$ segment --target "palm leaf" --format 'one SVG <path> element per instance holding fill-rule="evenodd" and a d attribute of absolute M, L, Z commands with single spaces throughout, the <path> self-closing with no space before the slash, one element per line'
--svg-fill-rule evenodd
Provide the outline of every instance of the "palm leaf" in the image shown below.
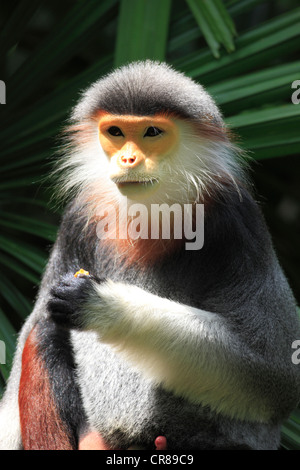
<path fill-rule="evenodd" d="M 227 52 L 232 52 L 235 48 L 233 39 L 236 34 L 235 26 L 231 18 L 227 12 L 222 2 L 217 0 L 186 0 L 198 24 L 200 29 L 204 36 L 215 58 L 219 58 L 220 56 L 219 50 L 221 45 L 225 46 Z"/>
<path fill-rule="evenodd" d="M 290 84 L 298 77 L 300 66 L 300 60 L 294 62 L 278 65 L 235 78 L 230 79 L 207 87 L 208 90 L 216 100 L 220 104 L 225 115 L 227 115 L 250 108 L 257 107 L 262 103 L 275 103 L 290 96 Z"/>
<path fill-rule="evenodd" d="M 230 117 L 226 121 L 230 127 L 236 129 L 242 141 L 244 147 L 253 151 L 257 159 L 261 158 L 276 157 L 296 153 L 299 148 L 300 140 L 299 132 L 300 116 L 300 108 L 290 103 L 289 105 L 273 106 L 268 109 L 248 111 L 239 115 Z"/>
<path fill-rule="evenodd" d="M 111 8 L 116 4 L 116 0 L 102 0 L 101 2 L 93 1 L 83 3 L 79 1 L 75 3 L 66 16 L 62 18 L 37 50 L 11 78 L 8 83 L 8 91 L 12 90 L 10 102 L 10 107 L 14 108 L 20 104 L 26 98 L 35 92 L 36 88 L 45 80 L 49 77 L 49 70 L 53 73 L 79 48 L 83 46 L 99 30 L 106 20 L 106 15 Z"/>
<path fill-rule="evenodd" d="M 3 57 L 9 50 L 13 46 L 17 43 L 19 38 L 21 38 L 25 30 L 28 23 L 42 2 L 42 0 L 24 0 L 23 2 L 19 2 L 17 6 L 14 10 L 11 16 L 8 20 L 0 33 L 0 57 Z"/>
<path fill-rule="evenodd" d="M 153 0 L 150 2 L 145 2 L 138 0 L 121 0 L 115 56 L 115 65 L 119 66 L 125 63 L 146 58 L 160 60 L 164 60 L 168 31 L 171 0 Z"/>
<path fill-rule="evenodd" d="M 223 56 L 217 61 L 212 58 L 210 52 L 205 49 L 201 51 L 194 52 L 185 57 L 175 60 L 174 65 L 184 71 L 192 77 L 200 80 L 202 84 L 214 83 L 246 72 L 261 65 L 265 66 L 278 55 L 289 54 L 298 50 L 299 27 L 300 13 L 300 8 L 277 18 L 275 18 L 254 29 L 239 35 L 236 41 L 236 50 L 232 54 Z"/>

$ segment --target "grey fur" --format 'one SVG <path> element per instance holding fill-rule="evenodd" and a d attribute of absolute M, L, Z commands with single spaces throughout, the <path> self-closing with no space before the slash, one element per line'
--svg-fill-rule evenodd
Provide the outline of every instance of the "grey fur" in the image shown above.
<path fill-rule="evenodd" d="M 216 449 L 231 448 L 276 449 L 280 441 L 280 425 L 297 404 L 300 390 L 299 366 L 292 363 L 292 342 L 300 337 L 295 301 L 275 255 L 267 229 L 258 207 L 241 184 L 238 195 L 234 190 L 224 194 L 222 186 L 216 185 L 218 194 L 206 216 L 204 248 L 198 252 L 181 252 L 161 260 L 147 271 L 123 264 L 116 255 L 95 237 L 93 225 L 86 230 L 87 215 L 79 216 L 82 205 L 76 199 L 67 208 L 41 287 L 35 308 L 22 329 L 11 375 L 5 395 L 0 405 L 0 449 L 21 448 L 18 403 L 18 397 L 22 350 L 30 330 L 40 320 L 48 318 L 47 305 L 51 288 L 57 284 L 62 275 L 84 268 L 100 278 L 111 279 L 111 294 L 119 284 L 137 287 L 141 291 L 139 309 L 134 297 L 125 330 L 123 326 L 107 341 L 104 330 L 113 331 L 112 314 L 121 325 L 125 298 L 115 296 L 111 305 L 97 323 L 91 324 L 88 311 L 84 313 L 86 326 L 94 331 L 72 331 L 71 336 L 78 381 L 89 426 L 99 431 L 112 446 L 127 447 L 135 443 L 149 447 L 157 435 L 166 434 L 170 449 Z M 166 65 L 147 61 L 123 67 L 97 82 L 84 93 L 72 116 L 76 122 L 90 121 L 97 110 L 103 109 L 113 113 L 130 114 L 152 114 L 159 111 L 174 112 L 185 120 L 208 121 L 222 127 L 223 121 L 217 106 L 201 86 Z M 145 347 L 153 354 L 152 342 L 157 331 L 161 335 L 158 313 L 162 312 L 171 331 L 173 317 L 175 326 L 175 304 L 189 309 L 183 328 L 176 331 L 178 342 L 166 343 L 171 355 L 187 338 L 183 336 L 193 325 L 199 346 L 194 353 L 201 363 L 201 353 L 207 354 L 208 373 L 205 378 L 208 385 L 215 374 L 225 379 L 210 393 L 209 386 L 204 401 L 193 399 L 173 387 L 172 380 L 167 383 L 162 378 L 144 370 L 141 358 Z M 136 325 L 143 324 L 143 316 L 152 322 L 147 344 Z M 104 297 L 101 283 L 94 299 L 94 310 L 100 312 Z M 153 294 L 157 307 L 155 313 L 147 302 L 147 293 Z M 157 351 L 161 364 L 168 353 L 158 343 Z M 249 390 L 249 414 L 245 408 L 242 393 Z M 187 362 L 193 355 L 188 348 L 181 351 Z M 130 337 L 136 350 L 132 363 L 130 356 Z M 215 403 L 218 388 L 223 391 L 219 406 Z M 168 299 L 170 308 L 163 309 L 164 299 Z M 238 396 L 232 401 L 231 390 Z M 261 419 L 254 414 L 261 409 Z"/>
<path fill-rule="evenodd" d="M 158 112 L 173 112 L 185 117 L 199 122 L 211 120 L 220 127 L 223 123 L 220 111 L 204 88 L 187 77 L 173 69 L 168 64 L 150 61 L 133 63 L 115 70 L 110 74 L 96 82 L 83 93 L 79 102 L 72 114 L 72 118 L 76 121 L 83 121 L 90 118 L 99 109 L 105 110 L 111 113 L 119 114 L 152 115 Z"/>

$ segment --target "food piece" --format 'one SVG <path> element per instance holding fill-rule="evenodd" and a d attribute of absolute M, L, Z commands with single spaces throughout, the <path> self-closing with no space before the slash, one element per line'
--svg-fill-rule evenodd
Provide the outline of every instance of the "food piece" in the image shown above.
<path fill-rule="evenodd" d="M 90 273 L 89 272 L 84 270 L 85 269 L 81 269 L 75 273 L 74 276 L 74 277 L 78 278 L 77 277 L 89 276 Z"/>

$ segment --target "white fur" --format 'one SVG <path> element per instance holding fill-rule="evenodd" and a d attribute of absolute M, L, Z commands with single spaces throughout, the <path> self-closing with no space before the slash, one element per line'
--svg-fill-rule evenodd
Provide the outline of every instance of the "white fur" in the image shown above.
<path fill-rule="evenodd" d="M 220 187 L 227 191 L 229 186 L 223 182 L 231 182 L 238 192 L 238 187 L 234 180 L 244 180 L 244 173 L 241 167 L 241 150 L 228 141 L 212 141 L 206 138 L 196 135 L 190 123 L 177 119 L 176 123 L 180 129 L 179 145 L 177 149 L 160 160 L 159 166 L 150 172 L 146 172 L 142 165 L 135 169 L 135 177 L 140 176 L 140 180 L 150 180 L 159 182 L 157 190 L 138 200 L 149 209 L 151 204 L 188 204 L 196 202 L 202 203 L 206 195 L 213 198 Z M 75 140 L 71 139 L 65 146 L 65 154 L 57 163 L 55 173 L 61 173 L 59 192 L 62 197 L 77 197 L 92 217 L 96 215 L 100 204 L 106 203 L 120 205 L 125 198 L 119 191 L 114 181 L 117 181 L 118 177 L 111 178 L 110 161 L 100 145 L 97 123 L 93 119 L 87 122 L 89 131 L 87 136 Z M 127 198 L 127 204 L 137 203 Z"/>
<path fill-rule="evenodd" d="M 1 405 L 0 412 L 0 450 L 13 450 L 20 449 L 22 446 L 21 440 L 19 411 L 18 402 L 18 395 L 14 394 L 14 399 L 8 405 L 4 401 Z"/>
<path fill-rule="evenodd" d="M 100 340 L 111 345 L 149 378 L 155 382 L 160 383 L 167 389 L 194 402 L 209 406 L 217 411 L 236 418 L 260 421 L 268 420 L 269 414 L 267 407 L 243 382 L 241 351 L 242 347 L 237 337 L 229 330 L 226 320 L 217 314 L 197 309 L 156 296 L 136 286 L 108 281 L 102 285 L 94 284 L 94 293 L 84 306 L 82 320 L 84 328 L 98 333 Z"/>

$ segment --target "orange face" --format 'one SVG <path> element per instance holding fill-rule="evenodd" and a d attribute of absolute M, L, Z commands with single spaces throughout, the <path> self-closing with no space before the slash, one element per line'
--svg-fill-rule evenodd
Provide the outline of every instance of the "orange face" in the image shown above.
<path fill-rule="evenodd" d="M 118 185 L 119 189 L 126 192 L 131 191 L 134 185 L 135 190 L 141 189 L 145 190 L 148 182 L 153 188 L 153 183 L 159 181 L 159 166 L 163 158 L 172 152 L 178 144 L 179 131 L 175 121 L 170 118 L 159 115 L 157 116 L 140 116 L 103 114 L 100 118 L 99 123 L 99 136 L 101 145 L 104 151 L 110 160 L 110 178 Z"/>

